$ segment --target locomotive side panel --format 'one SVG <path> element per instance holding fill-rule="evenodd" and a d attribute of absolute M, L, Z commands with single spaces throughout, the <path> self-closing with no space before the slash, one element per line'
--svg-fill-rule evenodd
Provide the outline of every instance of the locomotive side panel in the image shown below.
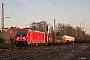
<path fill-rule="evenodd" d="M 45 43 L 44 36 L 45 34 L 44 33 L 36 32 L 32 32 L 32 38 L 31 42 L 34 43 Z"/>

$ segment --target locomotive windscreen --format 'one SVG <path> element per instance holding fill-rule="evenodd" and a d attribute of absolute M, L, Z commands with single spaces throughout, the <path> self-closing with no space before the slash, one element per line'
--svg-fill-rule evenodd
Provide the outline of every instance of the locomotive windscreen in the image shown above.
<path fill-rule="evenodd" d="M 26 36 L 27 34 L 27 32 L 25 31 L 17 31 L 16 36 Z"/>

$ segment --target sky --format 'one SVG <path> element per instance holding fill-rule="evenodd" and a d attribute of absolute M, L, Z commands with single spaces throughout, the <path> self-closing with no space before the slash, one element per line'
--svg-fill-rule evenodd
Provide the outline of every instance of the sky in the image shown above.
<path fill-rule="evenodd" d="M 79 28 L 81 23 L 81 27 L 83 27 L 86 32 L 89 33 L 90 33 L 90 24 L 89 26 L 90 22 L 90 0 L 0 0 L 0 5 L 1 3 L 0 10 L 0 23 L 1 23 L 2 9 L 2 3 L 4 3 L 4 23 L 5 21 L 4 25 L 7 26 L 11 26 L 24 27 L 28 27 L 30 26 L 30 22 L 31 24 L 34 20 L 34 22 L 39 22 L 43 20 L 48 22 L 46 23 L 53 25 L 53 21 L 55 17 L 56 23 L 56 24 L 60 23 L 69 24 L 74 27 L 79 26 Z M 10 17 L 11 18 L 6 18 L 6 17 Z M 1 24 L 0 25 L 1 27 Z"/>

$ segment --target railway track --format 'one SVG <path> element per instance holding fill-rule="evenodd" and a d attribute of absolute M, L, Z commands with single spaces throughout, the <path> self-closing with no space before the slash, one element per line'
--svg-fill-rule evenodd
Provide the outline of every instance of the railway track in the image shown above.
<path fill-rule="evenodd" d="M 46 58 L 50 59 L 56 56 L 61 56 L 62 59 L 64 55 L 72 52 L 72 54 L 75 50 L 76 52 L 78 47 L 78 50 L 82 48 L 79 47 L 83 47 L 81 46 L 85 44 L 80 43 L 82 44 L 73 44 L 75 45 L 69 44 L 58 45 L 52 46 L 48 46 L 38 47 L 34 47 L 30 49 L 26 50 L 24 49 L 20 50 L 22 49 L 18 49 L 12 50 L 14 51 L 0 53 L 0 60 L 33 60 L 40 59 L 38 60 L 48 59 Z M 60 53 L 61 53 L 61 54 L 60 55 Z M 43 58 L 42 59 L 42 57 L 43 57 Z"/>
<path fill-rule="evenodd" d="M 53 52 L 47 51 L 51 48 L 47 48 L 47 46 L 43 46 L 45 47 L 38 47 L 40 48 L 36 47 L 32 48 L 28 50 L 22 50 L 18 49 L 15 51 L 16 50 L 8 52 L 6 50 L 6 54 L 5 51 L 1 54 L 0 55 L 0 59 L 3 60 L 7 60 L 14 59 L 12 60 L 16 59 L 14 60 L 19 59 L 26 59 L 30 58 L 28 59 L 36 57 L 43 55 L 49 54 Z M 21 51 L 21 52 L 20 53 L 20 51 Z M 43 53 L 43 54 L 42 55 L 42 53 Z"/>

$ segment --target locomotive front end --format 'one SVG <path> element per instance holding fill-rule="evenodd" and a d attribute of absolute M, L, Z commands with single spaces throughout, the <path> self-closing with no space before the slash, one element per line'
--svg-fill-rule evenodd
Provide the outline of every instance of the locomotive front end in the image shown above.
<path fill-rule="evenodd" d="M 27 31 L 25 30 L 19 30 L 16 32 L 15 41 L 15 45 L 18 46 L 22 46 L 27 45 Z"/>

